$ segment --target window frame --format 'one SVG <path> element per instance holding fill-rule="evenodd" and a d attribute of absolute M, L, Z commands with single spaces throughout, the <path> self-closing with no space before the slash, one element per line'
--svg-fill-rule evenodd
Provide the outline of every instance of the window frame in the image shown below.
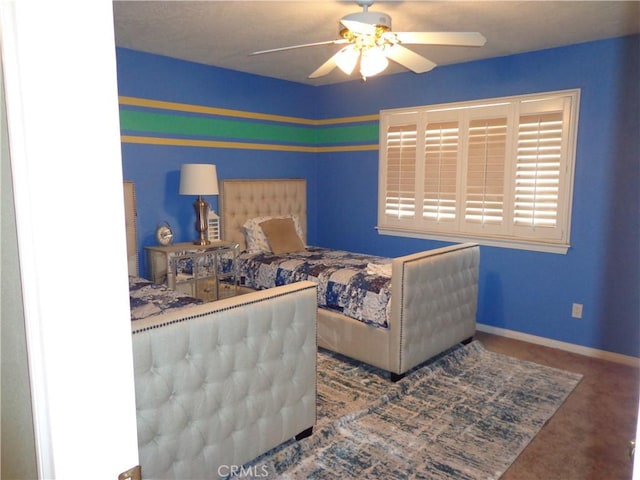
<path fill-rule="evenodd" d="M 580 97 L 580 88 L 556 91 L 405 108 L 380 110 L 378 206 L 378 234 L 456 242 L 473 241 L 483 245 L 565 254 L 570 247 L 571 219 Z M 516 224 L 514 216 L 521 219 L 515 211 L 517 193 L 520 197 L 523 190 L 516 187 L 516 175 L 521 180 L 522 168 L 527 163 L 518 155 L 519 137 L 523 117 L 542 117 L 550 112 L 562 118 L 562 130 L 559 135 L 556 159 L 549 171 L 557 187 L 556 199 L 551 199 L 551 207 L 544 207 L 555 217 L 550 226 L 536 224 L 546 212 L 539 213 L 533 206 L 530 225 Z M 506 115 L 506 136 L 499 148 L 504 148 L 502 203 L 498 223 L 473 222 L 465 218 L 465 207 L 468 194 L 468 174 L 469 126 L 471 121 L 496 118 Z M 434 168 L 432 163 L 427 166 L 425 145 L 427 125 L 457 122 L 458 134 L 454 218 L 446 214 L 447 221 L 436 221 L 425 219 L 422 212 L 425 207 L 425 168 Z M 387 181 L 392 178 L 387 169 L 388 164 L 392 173 L 398 162 L 392 145 L 387 152 L 389 127 L 415 127 L 414 208 L 408 210 L 416 213 L 401 216 L 398 211 L 388 210 Z M 496 177 L 494 172 L 492 192 L 500 198 Z M 546 167 L 536 165 L 536 171 L 543 171 Z M 430 208 L 436 208 L 432 197 Z"/>

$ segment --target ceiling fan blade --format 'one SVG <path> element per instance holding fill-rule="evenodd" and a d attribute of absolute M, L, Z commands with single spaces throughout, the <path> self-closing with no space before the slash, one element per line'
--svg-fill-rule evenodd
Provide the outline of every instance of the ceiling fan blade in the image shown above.
<path fill-rule="evenodd" d="M 307 77 L 311 79 L 316 78 L 327 75 L 337 67 L 336 59 L 340 52 L 338 52 L 330 58 L 317 69 Z"/>
<path fill-rule="evenodd" d="M 435 67 L 435 63 L 412 51 L 398 44 L 385 48 L 384 53 L 388 58 L 416 73 L 423 73 L 429 71 Z"/>
<path fill-rule="evenodd" d="M 375 25 L 370 24 L 352 20 L 341 19 L 341 23 L 350 31 L 354 34 L 359 35 L 374 35 L 376 31 Z"/>
<path fill-rule="evenodd" d="M 311 43 L 298 45 L 278 48 L 266 50 L 258 51 L 250 53 L 249 55 L 258 55 L 277 52 L 309 47 L 324 45 L 341 44 L 350 43 L 345 39 L 337 39 L 333 40 Z"/>
<path fill-rule="evenodd" d="M 457 46 L 483 46 L 486 42 L 486 38 L 481 34 L 477 32 L 394 32 L 397 38 L 401 43 L 408 44 L 446 45 Z"/>

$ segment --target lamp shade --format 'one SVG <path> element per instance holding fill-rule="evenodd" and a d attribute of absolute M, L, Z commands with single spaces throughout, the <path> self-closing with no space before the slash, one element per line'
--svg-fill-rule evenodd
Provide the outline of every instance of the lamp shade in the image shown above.
<path fill-rule="evenodd" d="M 180 184 L 179 193 L 185 195 L 219 195 L 217 173 L 216 166 L 209 164 L 185 164 L 181 166 L 180 177 Z"/>
<path fill-rule="evenodd" d="M 381 72 L 387 68 L 388 64 L 388 60 L 380 48 L 374 47 L 362 51 L 360 73 L 365 77 L 373 76 Z"/>

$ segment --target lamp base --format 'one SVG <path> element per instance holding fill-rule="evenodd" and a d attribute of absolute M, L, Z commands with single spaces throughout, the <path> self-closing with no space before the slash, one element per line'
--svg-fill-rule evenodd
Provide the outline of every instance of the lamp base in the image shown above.
<path fill-rule="evenodd" d="M 202 196 L 198 196 L 197 200 L 194 203 L 194 208 L 196 212 L 196 221 L 195 226 L 196 230 L 199 234 L 199 238 L 192 243 L 195 245 L 201 245 L 199 246 L 208 245 L 211 243 L 208 239 L 208 204 L 202 198 Z"/>

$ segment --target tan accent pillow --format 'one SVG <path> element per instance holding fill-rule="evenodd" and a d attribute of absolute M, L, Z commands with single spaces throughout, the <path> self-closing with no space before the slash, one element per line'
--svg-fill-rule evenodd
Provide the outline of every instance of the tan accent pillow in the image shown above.
<path fill-rule="evenodd" d="M 296 231 L 294 221 L 290 218 L 276 218 L 262 222 L 260 225 L 270 245 L 272 253 L 277 254 L 295 252 L 306 250 L 303 242 Z"/>

